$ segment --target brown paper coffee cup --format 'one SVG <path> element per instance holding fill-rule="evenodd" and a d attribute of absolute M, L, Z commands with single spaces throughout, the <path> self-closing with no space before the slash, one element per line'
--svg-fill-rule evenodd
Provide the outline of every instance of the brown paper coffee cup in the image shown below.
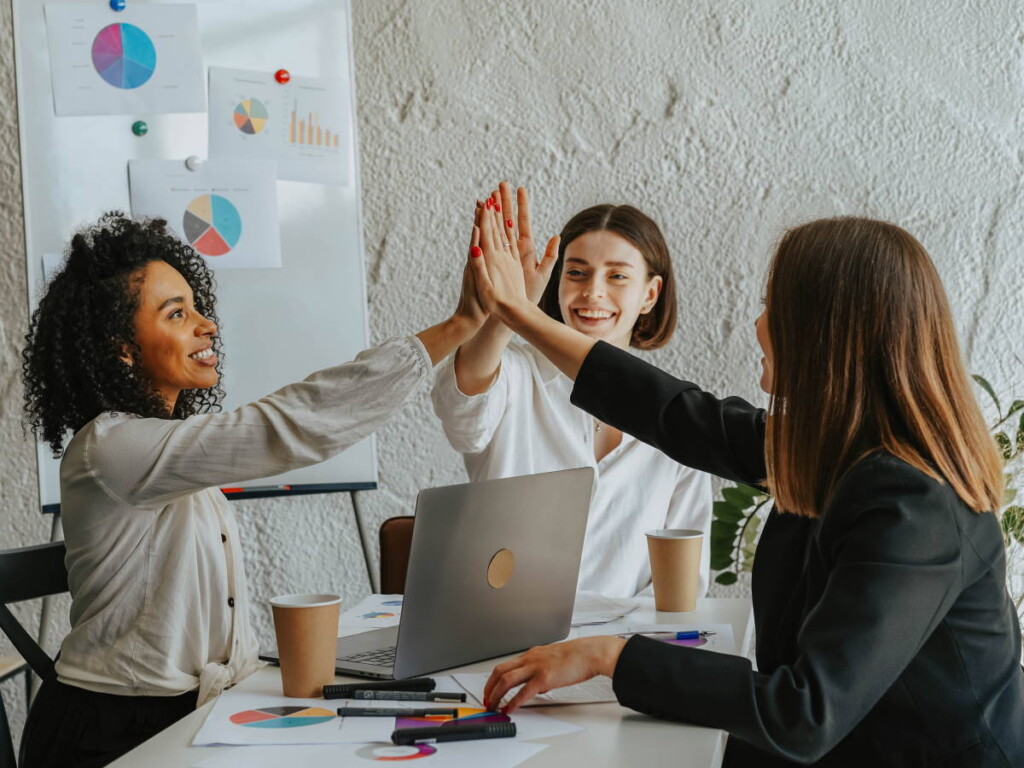
<path fill-rule="evenodd" d="M 681 529 L 661 529 L 646 532 L 655 599 L 656 611 L 683 612 L 695 610 L 700 573 L 700 567 L 703 533 L 697 530 Z"/>
<path fill-rule="evenodd" d="M 323 685 L 332 683 L 334 678 L 340 604 L 340 596 L 327 594 L 292 594 L 270 599 L 276 633 L 284 696 L 299 698 L 313 698 L 321 696 Z"/>

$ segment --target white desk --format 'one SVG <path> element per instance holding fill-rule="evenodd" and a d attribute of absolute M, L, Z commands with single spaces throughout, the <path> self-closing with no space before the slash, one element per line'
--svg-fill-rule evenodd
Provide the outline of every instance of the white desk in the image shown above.
<path fill-rule="evenodd" d="M 671 765 L 678 768 L 717 768 L 721 762 L 727 735 L 721 731 L 657 720 L 636 713 L 615 703 L 549 707 L 538 710 L 583 727 L 584 731 L 543 740 L 552 745 L 524 764 L 530 768 L 596 768 L 600 766 L 648 765 Z M 191 741 L 205 719 L 212 701 L 110 765 L 116 768 L 184 768 L 229 747 L 189 747 Z M 608 634 L 623 631 L 626 623 L 731 623 L 738 648 L 744 656 L 749 650 L 753 632 L 750 601 L 746 599 L 708 599 L 700 600 L 696 611 L 683 614 L 657 613 L 649 603 L 622 620 L 605 625 Z M 279 680 L 279 669 L 267 666 L 238 685 L 238 690 L 257 689 L 271 680 Z M 499 660 L 489 660 L 457 669 L 451 672 L 489 672 Z M 342 635 L 354 633 L 342 627 Z M 337 678 L 347 682 L 353 678 Z"/>

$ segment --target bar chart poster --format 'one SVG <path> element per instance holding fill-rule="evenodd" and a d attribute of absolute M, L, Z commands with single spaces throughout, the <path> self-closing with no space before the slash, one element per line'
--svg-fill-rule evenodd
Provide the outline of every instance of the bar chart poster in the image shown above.
<path fill-rule="evenodd" d="M 116 13 L 106 4 L 50 3 L 45 6 L 48 45 L 55 112 L 60 116 L 186 112 L 202 112 L 206 109 L 195 5 L 130 3 L 124 11 Z"/>
<path fill-rule="evenodd" d="M 206 259 L 208 265 L 215 269 L 248 269 L 281 267 L 281 259 L 275 164 L 271 161 L 209 160 L 193 171 L 185 166 L 184 161 L 137 160 L 128 163 L 132 215 L 164 218 L 175 234 Z"/>
<path fill-rule="evenodd" d="M 352 152 L 350 109 L 350 95 L 345 81 L 339 79 L 292 76 L 289 82 L 282 84 L 274 78 L 275 73 L 212 67 L 209 72 L 209 149 L 211 157 L 231 159 L 251 158 L 276 160 L 279 179 L 343 186 L 351 185 L 350 159 Z"/>

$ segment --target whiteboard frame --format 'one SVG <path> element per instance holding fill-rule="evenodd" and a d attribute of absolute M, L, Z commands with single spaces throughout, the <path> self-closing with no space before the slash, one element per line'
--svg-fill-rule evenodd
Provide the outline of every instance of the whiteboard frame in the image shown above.
<path fill-rule="evenodd" d="M 96 219 L 101 211 L 116 208 L 130 211 L 126 160 L 166 156 L 154 151 L 153 142 L 144 143 L 132 138 L 129 127 L 137 119 L 145 119 L 155 131 L 170 134 L 184 126 L 195 138 L 202 129 L 201 152 L 187 152 L 205 157 L 207 142 L 207 113 L 180 114 L 59 117 L 54 114 L 43 9 L 47 0 L 11 0 L 13 22 L 24 219 L 24 255 L 26 260 L 28 305 L 31 316 L 42 292 L 42 255 L 60 250 L 75 226 Z M 293 208 L 322 201 L 343 201 L 345 219 L 338 226 L 338 211 L 323 204 L 315 212 L 323 231 L 347 230 L 348 239 L 337 244 L 337 258 L 352 260 L 345 267 L 359 276 L 331 293 L 350 301 L 343 312 L 358 316 L 358 323 L 342 317 L 346 337 L 329 360 L 316 360 L 260 391 L 231 396 L 233 388 L 242 389 L 231 377 L 232 345 L 245 346 L 225 338 L 227 365 L 225 411 L 317 370 L 350 358 L 369 345 L 369 332 L 363 231 L 350 0 L 192 0 L 200 15 L 200 38 L 205 39 L 204 12 L 212 18 L 236 13 L 241 8 L 249 12 L 246 21 L 260 20 L 276 34 L 301 34 L 292 27 L 280 28 L 283 15 L 297 16 L 304 10 L 315 19 L 305 31 L 314 54 L 295 44 L 282 59 L 304 61 L 307 66 L 285 66 L 301 76 L 346 77 L 349 86 L 350 182 L 338 195 L 335 188 L 297 182 L 278 182 L 279 211 L 285 211 L 290 199 Z M 73 195 L 57 184 L 46 211 L 36 209 L 40 185 L 46 186 L 48 176 L 74 182 L 77 157 L 57 158 L 51 165 L 69 164 L 68 174 L 56 174 L 52 167 L 36 168 L 36 143 L 59 133 L 58 121 L 94 121 L 105 128 L 122 132 L 120 149 L 129 144 L 134 151 L 112 160 L 112 177 L 122 177 L 123 194 L 101 204 L 91 215 L 76 214 Z M 374 436 L 370 436 L 333 460 L 275 477 L 236 484 L 252 489 L 224 495 L 233 500 L 377 489 L 378 468 Z M 59 460 L 53 460 L 47 445 L 37 445 L 40 508 L 44 514 L 59 512 Z M 274 71 L 281 62 L 255 65 L 253 59 L 219 58 L 202 46 L 205 89 L 209 66 L 230 66 Z M 231 294 L 230 284 L 238 281 L 226 270 L 218 272 L 218 313 L 225 319 L 225 294 Z M 37 50 L 42 44 L 47 62 L 44 71 L 27 72 L 26 45 Z M 328 24 L 315 23 L 318 10 L 341 17 L 345 34 Z M 339 334 L 326 327 L 310 347 L 323 340 L 335 341 Z M 332 463 L 342 468 L 335 483 L 323 475 Z M 289 251 L 282 212 L 282 254 L 287 260 Z M 328 57 L 336 44 L 343 45 L 347 56 Z M 319 51 L 321 68 L 308 65 Z M 107 6 L 106 0 L 82 0 L 86 2 Z M 271 283 L 278 270 L 265 270 Z M 259 348 L 263 338 L 248 344 Z M 229 325 L 223 335 L 234 333 Z M 243 365 L 236 372 L 245 376 Z M 292 297 L 296 303 L 307 297 Z"/>

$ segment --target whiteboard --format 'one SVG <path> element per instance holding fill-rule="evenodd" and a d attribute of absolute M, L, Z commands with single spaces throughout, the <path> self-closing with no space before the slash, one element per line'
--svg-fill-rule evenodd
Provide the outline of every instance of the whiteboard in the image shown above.
<path fill-rule="evenodd" d="M 368 344 L 350 19 L 349 0 L 196 0 L 204 68 L 219 66 L 275 72 L 282 68 L 297 76 L 343 78 L 349 85 L 349 187 L 278 181 L 282 268 L 216 271 L 218 307 L 224 351 L 225 410 L 249 402 L 322 368 L 350 360 Z M 206 113 L 55 117 L 43 0 L 13 0 L 25 225 L 25 250 L 31 311 L 37 306 L 43 285 L 43 254 L 61 252 L 74 229 L 113 208 L 129 212 L 128 161 L 134 159 L 184 159 L 190 156 L 207 157 L 208 130 Z M 376 488 L 377 468 L 372 436 L 325 463 L 244 484 L 251 490 L 239 497 Z M 59 501 L 59 465 L 45 445 L 38 446 L 40 499 L 44 511 L 55 511 Z M 138 118 L 148 122 L 148 135 L 136 138 L 130 128 Z M 82 0 L 106 8 L 108 0 Z M 110 9 L 111 24 L 119 15 Z"/>

